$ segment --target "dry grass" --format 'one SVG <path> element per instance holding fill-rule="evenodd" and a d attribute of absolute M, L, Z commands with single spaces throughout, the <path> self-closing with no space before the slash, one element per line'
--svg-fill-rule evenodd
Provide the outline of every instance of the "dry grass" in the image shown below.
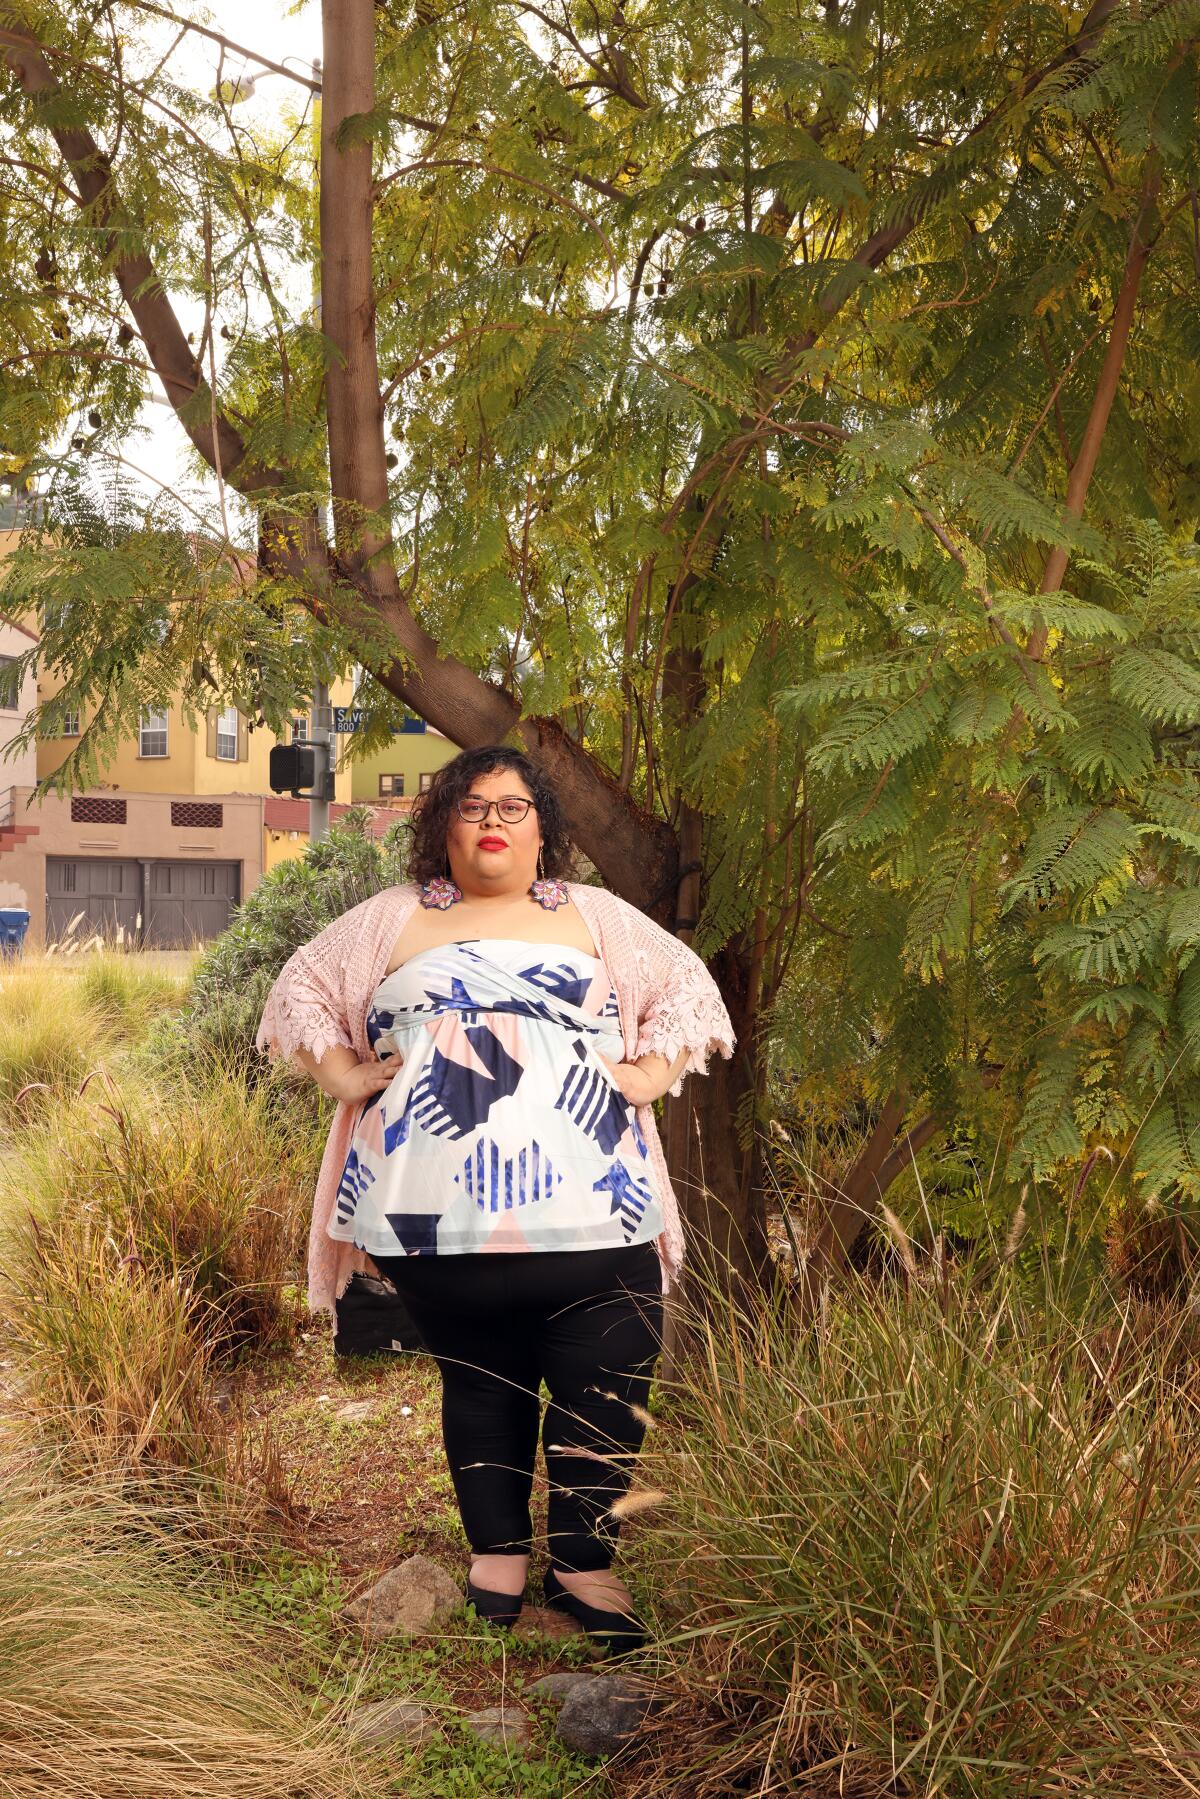
<path fill-rule="evenodd" d="M 78 985 L 83 1005 L 112 1033 L 122 1041 L 137 1039 L 158 1015 L 182 1004 L 186 990 L 186 977 L 165 966 L 138 956 L 105 949 L 69 966 L 69 975 Z"/>
<path fill-rule="evenodd" d="M 3 1311 L 9 1341 L 20 1357 L 23 1379 L 15 1416 L 38 1446 L 53 1446 L 72 1474 L 145 1485 L 147 1497 L 172 1494 L 190 1509 L 190 1526 L 218 1535 L 234 1529 L 253 1534 L 270 1527 L 289 1508 L 289 1488 L 270 1430 L 250 1429 L 240 1407 L 218 1403 L 212 1377 L 219 1335 L 211 1329 L 212 1310 L 186 1279 L 148 1266 L 94 1221 L 61 1214 L 49 1222 L 30 1221 L 11 1241 L 19 1256 L 19 1271 L 8 1269 Z"/>
<path fill-rule="evenodd" d="M 88 1074 L 142 1035 L 153 1018 L 183 1001 L 185 979 L 132 955 L 100 950 L 73 960 L 31 957 L 0 965 L 0 1122 L 17 1131 L 77 1089 Z"/>
<path fill-rule="evenodd" d="M 668 1428 L 656 1433 L 644 1476 L 670 1494 L 670 1510 L 642 1520 L 643 1546 L 668 1601 L 671 1669 L 695 1728 L 661 1733 L 662 1758 L 642 1793 L 682 1778 L 695 1798 L 732 1792 L 939 1796 L 985 1799 L 1076 1794 L 1155 1799 L 1200 1788 L 1200 1397 L 1193 1359 L 1178 1354 L 1178 1321 L 1138 1330 L 1138 1316 L 1099 1297 L 1084 1323 L 1046 1292 L 1025 1293 L 1010 1268 L 948 1274 L 944 1269 L 835 1303 L 818 1329 L 802 1328 L 781 1309 L 696 1322 L 699 1352 L 681 1379 Z"/>
<path fill-rule="evenodd" d="M 77 1087 L 98 1059 L 103 1034 L 100 1022 L 88 1008 L 73 978 L 37 962 L 0 967 L 0 1119 L 11 1128 Z M 31 1094 L 16 1106 L 17 1095 L 35 1083 L 49 1091 L 40 1100 Z"/>
<path fill-rule="evenodd" d="M 119 1264 L 144 1267 L 168 1280 L 179 1278 L 209 1307 L 204 1330 L 220 1347 L 271 1343 L 290 1333 L 295 1316 L 285 1291 L 302 1259 L 309 1204 L 321 1147 L 315 1124 L 276 1113 L 268 1086 L 249 1094 L 236 1079 L 216 1078 L 201 1089 L 182 1087 L 170 1096 L 93 1082 L 77 1106 L 34 1129 L 0 1174 L 0 1218 L 11 1220 L 11 1241 L 4 1256 L 11 1284 L 29 1307 L 48 1278 L 47 1261 L 56 1259 L 72 1292 L 88 1277 L 98 1241 L 113 1240 Z M 84 1266 L 76 1277 L 69 1272 L 75 1242 Z M 44 1234 L 54 1230 L 53 1252 L 43 1248 Z"/>
<path fill-rule="evenodd" d="M 227 1396 L 218 1401 L 213 1376 L 243 1348 L 285 1342 L 295 1327 L 296 1306 L 288 1288 L 300 1260 L 318 1144 L 314 1133 L 277 1114 L 267 1085 L 249 1097 L 238 1082 L 216 1081 L 200 1092 L 184 1087 L 170 1097 L 123 1096 L 105 1080 L 93 1080 L 82 1098 L 28 1130 L 0 1171 L 0 1318 L 23 1371 L 23 1415 L 41 1437 L 68 1446 L 73 1465 L 157 1476 L 190 1474 L 196 1499 L 211 1516 L 239 1515 L 248 1530 L 288 1507 L 288 1490 L 269 1431 L 251 1427 Z"/>
<path fill-rule="evenodd" d="M 316 1721 L 307 1706 L 268 1671 L 197 1585 L 197 1566 L 147 1528 L 145 1519 L 102 1491 L 75 1488 L 45 1496 L 7 1472 L 0 1518 L 0 1794 L 10 1799 L 313 1799 L 341 1799 L 359 1790 L 332 1721 Z"/>

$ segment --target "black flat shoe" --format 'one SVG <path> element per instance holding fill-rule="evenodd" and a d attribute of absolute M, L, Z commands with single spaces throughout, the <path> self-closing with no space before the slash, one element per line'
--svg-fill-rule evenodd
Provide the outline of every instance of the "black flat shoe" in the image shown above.
<path fill-rule="evenodd" d="M 642 1647 L 649 1638 L 645 1626 L 636 1616 L 590 1605 L 569 1592 L 562 1584 L 552 1568 L 546 1568 L 543 1585 L 546 1605 L 569 1615 L 581 1624 L 586 1633 L 604 1646 L 610 1654 L 621 1654 Z"/>
<path fill-rule="evenodd" d="M 521 1612 L 523 1603 L 523 1594 L 512 1595 L 499 1593 L 479 1587 L 468 1577 L 467 1586 L 467 1600 L 475 1609 L 477 1616 L 499 1626 L 509 1626 L 515 1623 Z"/>

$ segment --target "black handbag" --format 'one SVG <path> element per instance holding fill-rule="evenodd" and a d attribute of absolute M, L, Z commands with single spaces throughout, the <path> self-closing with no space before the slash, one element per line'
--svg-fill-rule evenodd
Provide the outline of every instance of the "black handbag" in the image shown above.
<path fill-rule="evenodd" d="M 340 1357 L 365 1356 L 388 1352 L 421 1351 L 424 1347 L 406 1308 L 391 1282 L 381 1277 L 355 1273 L 342 1296 L 335 1301 L 336 1325 L 334 1340 L 335 1354 Z"/>

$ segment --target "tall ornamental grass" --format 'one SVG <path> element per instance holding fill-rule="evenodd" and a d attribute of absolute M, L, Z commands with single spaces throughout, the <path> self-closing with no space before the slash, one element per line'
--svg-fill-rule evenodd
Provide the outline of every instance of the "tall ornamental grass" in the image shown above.
<path fill-rule="evenodd" d="M 77 982 L 84 1007 L 114 1036 L 122 1041 L 135 1042 L 155 1019 L 181 1005 L 186 997 L 187 977 L 154 964 L 139 955 L 103 950 L 69 966 L 66 978 Z"/>
<path fill-rule="evenodd" d="M 323 1145 L 318 1121 L 301 1112 L 280 1111 L 269 1084 L 249 1093 L 236 1077 L 215 1076 L 202 1087 L 160 1093 L 93 1081 L 81 1101 L 68 1112 L 47 1120 L 0 1169 L 0 1219 L 10 1220 L 4 1259 L 8 1283 L 34 1311 L 50 1258 L 62 1264 L 64 1280 L 75 1252 L 90 1266 L 96 1238 L 111 1237 L 125 1261 L 168 1279 L 181 1278 L 208 1307 L 206 1330 L 219 1346 L 266 1345 L 288 1334 L 295 1318 L 285 1292 L 302 1261 L 312 1191 Z"/>
<path fill-rule="evenodd" d="M 696 1350 L 679 1375 L 665 1428 L 655 1433 L 645 1478 L 669 1497 L 642 1525 L 688 1728 L 659 1733 L 660 1759 L 649 1780 L 683 1779 L 695 1797 L 736 1792 L 996 1799 L 1105 1794 L 1117 1799 L 1161 1799 L 1200 1789 L 1200 1383 L 1189 1319 L 1096 1295 L 1083 1321 L 1049 1293 L 1024 1290 L 1012 1268 L 919 1274 L 913 1248 L 902 1238 L 904 1280 L 835 1299 L 814 1327 L 764 1303 L 748 1319 L 718 1312 L 693 1319 Z"/>
<path fill-rule="evenodd" d="M 5 1799 L 236 1799 L 344 1799 L 358 1790 L 333 1720 L 316 1721 L 303 1701 L 257 1657 L 212 1601 L 201 1604 L 196 1593 L 196 1565 L 153 1533 L 141 1515 L 95 1488 L 41 1494 L 7 1469 L 0 1469 L 0 1789 Z"/>
<path fill-rule="evenodd" d="M 142 1036 L 152 1022 L 182 1004 L 187 986 L 182 977 L 149 965 L 136 956 L 103 950 L 71 961 L 32 957 L 0 964 L 0 1126 L 19 1130 L 76 1091 L 90 1073 Z"/>
<path fill-rule="evenodd" d="M 321 1147 L 314 1124 L 278 1111 L 270 1082 L 248 1095 L 239 1081 L 226 1078 L 166 1095 L 122 1093 L 98 1078 L 72 1106 L 44 1119 L 0 1165 L 0 1322 L 21 1373 L 24 1415 L 70 1451 L 74 1465 L 196 1476 L 207 1505 L 253 1512 L 286 1504 L 287 1490 L 268 1431 L 249 1428 L 227 1398 L 219 1404 L 213 1378 L 243 1348 L 284 1342 L 294 1328 L 296 1311 L 290 1290 L 302 1261 L 311 1191 Z"/>
<path fill-rule="evenodd" d="M 240 1406 L 219 1397 L 214 1380 L 219 1336 L 212 1330 L 212 1310 L 184 1277 L 152 1269 L 107 1232 L 86 1221 L 66 1228 L 62 1214 L 37 1226 L 21 1273 L 6 1284 L 3 1321 L 22 1376 L 10 1423 L 27 1426 L 38 1452 L 47 1449 L 71 1475 L 120 1482 L 161 1509 L 165 1499 L 186 1514 L 190 1528 L 211 1536 L 237 1531 L 252 1538 L 277 1523 L 290 1506 L 290 1490 L 272 1432 L 261 1424 L 252 1429 Z"/>
<path fill-rule="evenodd" d="M 0 1125 L 12 1129 L 76 1089 L 99 1058 L 103 1040 L 102 1022 L 90 1008 L 74 975 L 40 962 L 0 963 Z"/>

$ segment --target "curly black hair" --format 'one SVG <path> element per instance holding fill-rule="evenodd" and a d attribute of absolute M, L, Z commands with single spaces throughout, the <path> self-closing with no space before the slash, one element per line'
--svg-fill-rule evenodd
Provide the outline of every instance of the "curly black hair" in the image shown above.
<path fill-rule="evenodd" d="M 464 751 L 435 773 L 428 789 L 416 798 L 410 823 L 413 839 L 408 868 L 409 879 L 420 885 L 447 871 L 447 828 L 458 801 L 472 790 L 479 777 L 509 768 L 521 779 L 535 803 L 542 837 L 542 867 L 547 878 L 574 879 L 573 848 L 558 795 L 542 771 L 522 751 L 494 744 Z"/>

